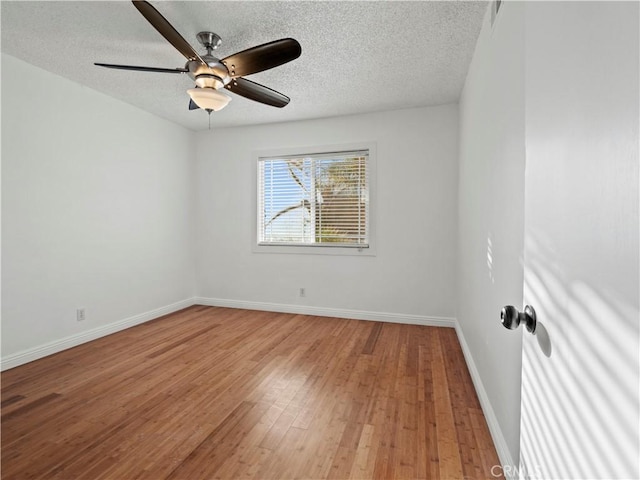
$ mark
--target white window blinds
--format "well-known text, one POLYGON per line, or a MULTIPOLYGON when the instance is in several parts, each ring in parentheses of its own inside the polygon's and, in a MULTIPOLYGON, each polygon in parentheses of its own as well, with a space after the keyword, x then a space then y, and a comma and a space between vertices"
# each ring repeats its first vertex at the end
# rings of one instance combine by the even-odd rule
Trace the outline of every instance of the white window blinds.
POLYGON ((368 150, 354 151, 280 157, 259 157, 258 165, 258 243, 262 245, 312 245, 368 248, 369 215, 368 150))

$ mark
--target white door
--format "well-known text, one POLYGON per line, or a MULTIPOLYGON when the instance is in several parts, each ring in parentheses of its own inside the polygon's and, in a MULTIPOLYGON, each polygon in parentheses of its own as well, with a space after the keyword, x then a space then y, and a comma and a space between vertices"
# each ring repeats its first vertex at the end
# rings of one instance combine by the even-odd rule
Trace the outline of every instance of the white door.
POLYGON ((520 478, 562 479, 593 478, 640 478, 639 413, 639 165, 638 158, 639 100, 639 4, 635 2, 528 2, 526 10, 526 145, 525 202, 525 303, 535 307, 538 323, 536 335, 524 334, 520 478))

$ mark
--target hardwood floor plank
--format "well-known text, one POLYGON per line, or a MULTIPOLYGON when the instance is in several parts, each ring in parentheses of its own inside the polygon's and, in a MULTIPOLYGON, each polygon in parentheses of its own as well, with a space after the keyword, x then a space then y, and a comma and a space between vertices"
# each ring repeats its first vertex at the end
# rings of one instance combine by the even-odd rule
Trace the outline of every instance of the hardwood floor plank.
POLYGON ((147 355, 148 358, 154 358, 165 353, 170 350, 174 349, 178 346, 183 345, 193 339, 198 337, 203 334, 219 326, 215 324, 199 330, 194 333, 172 343, 160 349, 154 351, 147 355))
POLYGON ((0 408, 5 408, 15 403, 25 399, 26 397, 22 395, 13 395, 15 396, 8 397, 4 400, 2 402, 0 408))
POLYGON ((372 354, 378 339, 382 326, 382 322, 375 322, 372 326, 371 332, 362 350, 362 354, 367 355, 372 354))
POLYGON ((437 439, 440 476, 442 479, 463 478, 462 464, 458 447, 454 417, 452 409, 449 385, 446 375, 444 356, 439 333, 432 340, 433 355, 432 370, 437 439))
POLYGON ((389 479, 393 478, 432 479, 492 478, 490 469, 499 462, 453 329, 199 306, 195 306, 2 373, 2 475, 5 480, 42 479, 176 480, 223 479, 389 479))
POLYGON ((263 415, 266 408, 264 404, 259 406, 255 403, 243 401, 185 458, 181 464, 165 478, 169 479, 190 478, 209 478, 224 462, 233 449, 237 440, 243 437, 257 419, 263 415))
POLYGON ((348 479, 368 479, 373 477, 373 469, 375 465, 373 461, 377 451, 377 443, 374 436, 375 432, 375 427, 370 424, 364 424, 361 433, 358 443, 354 459, 348 479))
POLYGON ((2 414, 1 419, 3 423, 13 420, 21 415, 32 412, 32 410, 36 409, 49 402, 56 399, 62 395, 58 393, 51 393, 46 395, 10 411, 2 414))

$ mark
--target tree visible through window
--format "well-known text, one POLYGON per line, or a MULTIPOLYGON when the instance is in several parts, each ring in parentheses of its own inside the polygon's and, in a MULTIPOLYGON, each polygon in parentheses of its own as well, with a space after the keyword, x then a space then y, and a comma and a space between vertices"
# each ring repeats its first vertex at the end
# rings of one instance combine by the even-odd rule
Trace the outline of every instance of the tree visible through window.
POLYGON ((368 150, 358 151, 282 157, 260 157, 259 162, 258 187, 259 245, 310 245, 368 247, 369 190, 368 181, 368 150))

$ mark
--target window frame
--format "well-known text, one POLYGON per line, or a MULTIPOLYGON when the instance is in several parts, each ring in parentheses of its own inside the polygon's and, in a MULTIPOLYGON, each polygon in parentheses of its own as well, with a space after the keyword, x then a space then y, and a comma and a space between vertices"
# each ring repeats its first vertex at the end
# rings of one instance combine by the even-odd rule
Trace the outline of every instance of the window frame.
POLYGON ((300 254, 362 256, 376 256, 376 216, 375 212, 376 206, 376 160, 377 154, 375 142, 361 142, 357 143, 284 148, 254 151, 252 155, 252 183, 253 187, 252 208, 253 215, 252 228, 252 252, 257 253, 300 254), (348 246, 333 246, 320 244, 280 245, 259 243, 259 226, 260 222, 259 201, 259 158, 285 156, 306 156, 319 155, 334 152, 368 150, 368 157, 367 161, 369 198, 368 211, 368 247, 348 246))

